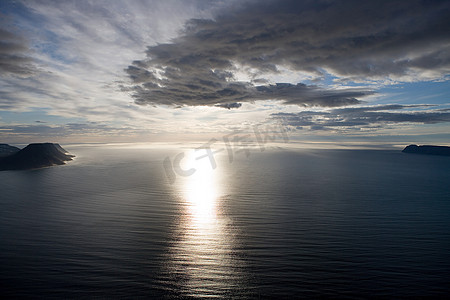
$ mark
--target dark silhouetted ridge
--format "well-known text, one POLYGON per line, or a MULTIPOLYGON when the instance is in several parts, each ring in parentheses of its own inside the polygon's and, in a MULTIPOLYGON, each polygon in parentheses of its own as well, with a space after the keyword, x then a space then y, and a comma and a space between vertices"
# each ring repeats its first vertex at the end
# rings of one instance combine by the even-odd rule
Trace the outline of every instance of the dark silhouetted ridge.
POLYGON ((415 145, 409 145, 402 150, 402 152, 407 153, 422 154, 433 155, 437 155, 450 156, 450 147, 446 146, 439 146, 425 145, 421 146, 415 145))
POLYGON ((21 150, 20 149, 20 148, 15 147, 7 144, 0 144, 0 157, 8 156, 13 154, 21 150))
POLYGON ((34 144, 30 144, 23 149, 11 155, 0 159, 0 170, 22 170, 39 168, 57 165, 63 165, 67 161, 72 160, 73 155, 69 155, 67 151, 62 148, 59 144, 47 143, 38 143, 34 144))

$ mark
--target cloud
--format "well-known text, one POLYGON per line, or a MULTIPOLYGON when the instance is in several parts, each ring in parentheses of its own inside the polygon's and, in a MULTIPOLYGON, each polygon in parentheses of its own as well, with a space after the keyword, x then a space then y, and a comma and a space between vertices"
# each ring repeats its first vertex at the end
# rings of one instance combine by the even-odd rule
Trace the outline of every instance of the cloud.
POLYGON ((0 138, 2 133, 5 138, 12 134, 39 138, 43 136, 48 137, 64 137, 82 135, 123 135, 143 132, 143 130, 137 130, 129 128, 114 127, 93 122, 89 123, 70 123, 62 125, 51 125, 41 124, 47 122, 35 122, 39 124, 25 125, 6 125, 0 126, 0 138))
POLYGON ((0 71, 1 77, 14 75, 12 76, 27 77, 36 73, 37 69, 33 64, 33 59, 29 55, 30 50, 29 50, 27 41, 22 37, 10 31, 0 28, 0 71))
POLYGON ((236 103, 237 102, 233 103, 230 103, 218 104, 215 106, 219 107, 228 108, 226 109, 238 108, 242 106, 242 104, 240 103, 236 103))
MULTIPOLYGON (((0 71, 0 108, 3 119, 0 125, 25 127, 4 128, 0 130, 21 136, 28 134, 36 137, 57 135, 60 139, 68 133, 77 135, 120 134, 145 129, 152 133, 212 133, 243 128, 245 124, 272 122, 269 113, 314 110, 313 106, 326 107, 325 111, 313 116, 303 128, 334 131, 342 127, 324 123, 338 107, 357 104, 374 99, 384 103, 392 96, 396 103, 418 102, 423 100, 409 98, 412 92, 400 95, 401 89, 388 89, 373 97, 374 91, 363 84, 350 88, 347 80, 417 80, 440 79, 448 73, 448 23, 445 12, 449 1, 365 1, 252 1, 209 1, 193 0, 153 1, 83 0, 77 1, 21 0, 2 3, 1 37, 0 54, 3 64, 0 71), (119 90, 128 79, 132 82, 126 94, 119 90), (89 124, 83 130, 78 126, 60 125, 69 123, 89 124), (5 55, 15 55, 17 59, 7 59, 5 55), (108 127, 93 126, 91 121, 108 127), (187 106, 174 111, 173 106, 187 106), (35 120, 48 121, 39 124, 35 120)), ((445 102, 446 89, 431 89, 437 96, 427 102, 445 102)), ((371 111, 365 108, 365 113, 400 113, 392 110, 371 111)), ((430 85, 423 85, 421 96, 429 96, 430 85)), ((402 113, 411 114, 414 108, 404 108, 402 113)), ((434 109, 427 112, 448 113, 443 110, 434 109)), ((385 126, 386 122, 369 126, 385 126)), ((350 125, 344 128, 359 129, 350 125)))
POLYGON ((330 74, 341 80, 392 80, 409 81, 439 79, 450 72, 450 21, 448 17, 450 2, 446 1, 319 1, 285 1, 252 1, 242 4, 238 4, 216 16, 214 20, 192 19, 186 23, 183 33, 171 42, 148 47, 146 59, 134 61, 126 70, 133 84, 131 89, 137 104, 192 105, 214 105, 235 102, 275 99, 291 104, 332 107, 360 103, 360 98, 374 93, 369 90, 325 90, 321 87, 302 84, 273 82, 261 85, 255 84, 269 82, 274 74, 281 74, 285 69, 308 74, 314 79, 330 74), (237 73, 246 73, 247 80, 238 79, 237 73))
POLYGON ((132 99, 120 90, 120 83, 128 79, 123 70, 134 58, 141 57, 147 45, 156 44, 156 41, 168 41, 177 34, 186 20, 193 17, 210 17, 210 13, 200 8, 206 5, 200 1, 125 1, 56 1, 38 0, 36 1, 8 1, 0 4, 2 12, 0 24, 0 111, 10 111, 23 112, 37 109, 46 111, 50 115, 56 115, 68 118, 82 119, 87 122, 92 121, 144 126, 153 122, 155 111, 132 104, 132 99))
POLYGON ((328 111, 304 111, 297 113, 276 113, 271 115, 273 119, 282 121, 285 125, 295 127, 299 129, 322 130, 345 131, 358 131, 363 130, 378 129, 389 126, 403 123, 404 124, 412 123, 417 124, 431 124, 446 123, 450 122, 450 112, 445 109, 410 111, 403 111, 420 108, 429 108, 433 105, 404 105, 392 104, 390 105, 384 105, 346 108, 333 109, 328 111), (400 112, 396 111, 404 110, 400 112))
POLYGON ((256 97, 257 99, 266 100, 271 99, 284 100, 286 104, 296 104, 306 106, 314 106, 333 107, 357 104, 362 102, 356 98, 368 96, 373 94, 374 92, 368 90, 353 88, 334 90, 321 88, 317 86, 299 83, 295 85, 286 83, 278 83, 274 85, 258 86, 255 89, 259 92, 256 97))

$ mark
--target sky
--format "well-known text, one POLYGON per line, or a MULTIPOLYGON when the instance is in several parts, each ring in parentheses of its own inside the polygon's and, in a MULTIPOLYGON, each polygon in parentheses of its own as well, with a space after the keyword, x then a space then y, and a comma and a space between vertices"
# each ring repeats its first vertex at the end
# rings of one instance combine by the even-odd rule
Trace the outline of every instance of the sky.
POLYGON ((25 144, 32 142, 86 143, 141 142, 177 142, 219 140, 230 134, 249 134, 257 129, 268 132, 278 129, 289 134, 289 143, 297 145, 354 145, 379 147, 412 144, 431 144, 450 145, 450 1, 367 1, 297 0, 224 1, 190 0, 148 1, 140 0, 16 1, 2 0, 0 4, 0 143, 25 144))

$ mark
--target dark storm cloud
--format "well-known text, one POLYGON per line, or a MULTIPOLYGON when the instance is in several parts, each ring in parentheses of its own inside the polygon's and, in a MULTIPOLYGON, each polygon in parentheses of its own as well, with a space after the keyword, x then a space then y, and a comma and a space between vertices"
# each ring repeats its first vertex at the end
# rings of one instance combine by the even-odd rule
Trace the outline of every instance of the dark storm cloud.
POLYGON ((17 35, 6 30, 0 28, 0 74, 3 75, 28 76, 34 74, 36 70, 32 63, 32 59, 28 55, 29 50, 26 41, 21 37, 17 35))
POLYGON ((137 104, 209 105, 270 99, 276 99, 299 105, 340 106, 359 103, 358 99, 372 93, 364 90, 323 90, 319 87, 299 84, 254 85, 265 81, 267 72, 278 73, 281 66, 297 71, 307 72, 320 76, 327 72, 344 79, 378 79, 386 77, 407 78, 404 80, 420 80, 420 74, 440 77, 450 72, 450 1, 355 1, 325 1, 252 1, 245 4, 235 4, 234 8, 220 14, 213 20, 189 20, 182 35, 169 44, 161 44, 147 48, 147 59, 136 61, 126 70, 134 84, 132 88, 137 104), (238 81, 233 74, 242 68, 252 68, 253 79, 246 82, 238 81))
POLYGON ((306 106, 313 106, 334 107, 346 105, 357 104, 362 102, 356 98, 359 98, 373 94, 371 91, 353 88, 353 89, 328 90, 312 85, 307 85, 300 83, 295 85, 286 83, 278 83, 274 85, 258 86, 255 88, 259 93, 257 97, 262 100, 271 99, 283 100, 288 104, 296 104, 306 106))
POLYGON ((380 128, 391 125, 402 123, 431 124, 444 123, 450 122, 450 112, 440 109, 428 111, 427 110, 413 111, 404 111, 419 108, 426 108, 432 105, 401 105, 391 104, 393 105, 371 106, 352 108, 341 108, 323 112, 309 111, 303 111, 299 113, 282 113, 272 114, 273 119, 282 120, 284 124, 301 129, 307 127, 312 130, 355 130, 376 128, 380 128), (404 110, 400 112, 396 111, 404 110))
POLYGON ((218 104, 215 106, 229 109, 235 108, 238 108, 242 106, 242 104, 240 103, 236 103, 237 102, 233 103, 230 103, 218 104))

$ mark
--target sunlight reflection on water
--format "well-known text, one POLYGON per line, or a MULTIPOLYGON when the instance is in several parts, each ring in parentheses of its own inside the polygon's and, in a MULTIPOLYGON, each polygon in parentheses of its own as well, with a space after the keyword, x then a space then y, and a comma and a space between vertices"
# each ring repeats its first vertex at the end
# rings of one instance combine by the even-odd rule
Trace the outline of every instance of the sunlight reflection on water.
POLYGON ((180 187, 182 210, 175 244, 173 245, 170 272, 179 279, 179 288, 183 295, 194 296, 217 296, 226 294, 237 287, 240 274, 233 249, 235 247, 230 219, 221 211, 221 197, 223 193, 220 182, 221 168, 213 169, 208 159, 195 160, 195 153, 191 152, 185 159, 188 166, 196 169, 194 174, 184 179, 180 187))

